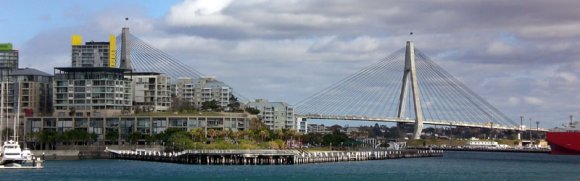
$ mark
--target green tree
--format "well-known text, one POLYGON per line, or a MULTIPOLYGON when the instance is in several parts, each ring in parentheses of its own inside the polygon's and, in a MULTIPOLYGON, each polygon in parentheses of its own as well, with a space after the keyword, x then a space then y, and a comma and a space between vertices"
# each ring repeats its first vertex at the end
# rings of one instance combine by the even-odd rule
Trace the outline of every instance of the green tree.
POLYGON ((218 135, 218 131, 214 129, 209 129, 207 132, 207 134, 210 138, 210 139, 212 142, 214 138, 218 135))
POLYGON ((193 147, 194 143, 193 142, 189 137, 188 133, 186 131, 183 131, 179 132, 175 132, 170 135, 167 143, 171 143, 172 149, 174 151, 180 151, 185 149, 189 149, 193 147))
POLYGON ((139 139, 141 139, 142 135, 141 132, 135 132, 131 133, 128 137, 128 140, 130 144, 136 144, 139 139))
POLYGON ((257 109, 252 107, 248 107, 244 109, 246 110, 245 111, 249 113, 250 114, 254 115, 258 115, 260 112, 261 111, 257 109))
POLYGON ((229 111, 233 112, 237 112, 241 111, 241 105, 237 97, 236 97, 232 94, 230 97, 229 102, 227 106, 229 109, 229 111))
POLYGON ((220 106, 218 101, 216 100, 210 100, 212 101, 208 101, 202 102, 202 110, 211 111, 221 111, 221 108, 223 107, 220 106))
POLYGON ((193 142, 194 141, 198 140, 201 141, 204 137, 205 133, 203 129, 201 128, 194 128, 190 130, 190 134, 191 134, 193 142))
POLYGON ((110 142, 112 144, 116 143, 118 140, 119 134, 118 130, 114 129, 110 129, 108 130, 107 131, 105 137, 106 141, 110 142))
POLYGON ((275 129, 273 133, 276 137, 278 139, 283 139, 284 135, 284 131, 281 129, 275 129))
POLYGON ((261 138, 262 143, 264 140, 265 142, 266 137, 267 139, 270 134, 268 130, 264 129, 263 129, 259 131, 259 134, 261 138))
POLYGON ((335 145, 339 145, 342 143, 350 142, 354 141, 352 140, 344 133, 337 131, 330 133, 323 136, 323 144, 326 145, 331 145, 329 144, 335 145))

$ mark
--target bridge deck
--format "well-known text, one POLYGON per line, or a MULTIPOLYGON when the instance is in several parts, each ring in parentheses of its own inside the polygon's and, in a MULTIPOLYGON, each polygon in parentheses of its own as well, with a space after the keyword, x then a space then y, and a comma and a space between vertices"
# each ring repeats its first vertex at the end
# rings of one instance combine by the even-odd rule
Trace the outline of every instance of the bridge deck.
MULTIPOLYGON (((523 128, 521 129, 517 126, 511 126, 492 124, 491 121, 485 124, 479 123, 471 123, 455 121, 443 120, 424 120, 422 123, 432 125, 457 126, 465 127, 484 128, 490 128, 494 129, 507 130, 536 131, 547 132, 549 129, 541 128, 536 129, 532 128, 523 128)), ((297 118, 313 119, 336 120, 361 121, 385 122, 406 123, 415 123, 415 120, 410 119, 392 118, 380 118, 376 117, 356 116, 343 116, 321 115, 315 115, 309 114, 311 115, 296 115, 297 118)))

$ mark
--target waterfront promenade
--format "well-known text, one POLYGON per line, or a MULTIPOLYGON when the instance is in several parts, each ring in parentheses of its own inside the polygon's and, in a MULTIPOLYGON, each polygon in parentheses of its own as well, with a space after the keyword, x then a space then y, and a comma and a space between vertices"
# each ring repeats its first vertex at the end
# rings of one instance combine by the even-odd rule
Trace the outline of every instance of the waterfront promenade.
POLYGON ((110 158, 115 159, 137 160, 146 161, 165 162, 189 164, 201 164, 210 165, 214 164, 221 165, 280 165, 335 162, 355 161, 378 160, 406 158, 431 157, 439 157, 443 156, 443 150, 394 150, 390 151, 386 150, 362 151, 308 151, 308 152, 296 150, 187 150, 180 152, 163 152, 139 150, 112 150, 108 149, 104 151, 110 153, 110 158))

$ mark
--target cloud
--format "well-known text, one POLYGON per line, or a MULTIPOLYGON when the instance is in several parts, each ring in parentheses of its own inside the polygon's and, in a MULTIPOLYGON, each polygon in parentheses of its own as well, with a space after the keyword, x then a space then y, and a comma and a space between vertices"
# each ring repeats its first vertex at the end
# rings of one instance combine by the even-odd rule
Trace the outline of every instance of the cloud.
POLYGON ((488 53, 492 55, 500 56, 504 55, 508 55, 512 53, 513 53, 513 48, 505 43, 495 41, 497 42, 494 42, 488 47, 487 52, 488 53))
POLYGON ((508 102, 510 105, 514 106, 519 105, 520 101, 519 98, 513 97, 509 97, 508 102))
POLYGON ((215 75, 234 87, 236 91, 250 98, 264 98, 295 103, 403 47, 407 40, 414 40, 417 48, 514 120, 524 113, 537 119, 555 121, 579 110, 578 102, 580 57, 580 36, 578 32, 580 13, 577 9, 580 5, 579 1, 556 1, 530 0, 525 3, 504 1, 423 0, 415 1, 398 0, 386 2, 381 0, 316 0, 245 0, 241 1, 223 0, 185 0, 174 5, 160 18, 149 17, 143 7, 129 8, 112 7, 93 13, 83 15, 83 7, 72 7, 65 12, 65 16, 84 23, 74 27, 60 27, 50 31, 40 33, 21 48, 23 63, 35 65, 45 64, 63 66, 68 64, 70 36, 73 32, 84 35, 86 40, 106 40, 106 35, 119 32, 121 27, 127 23, 133 34, 206 74, 215 75), (131 16, 129 23, 117 18, 131 16), (411 31, 415 33, 412 37, 408 35, 411 31))
POLYGON ((223 10, 228 7, 232 0, 185 0, 185 1, 172 7, 166 17, 167 23, 172 26, 184 27, 195 26, 203 26, 207 25, 212 26, 233 26, 241 23, 232 18, 222 14, 223 10))
POLYGON ((544 103, 545 102, 541 99, 536 97, 525 97, 525 99, 524 99, 526 103, 533 105, 540 105, 544 103))

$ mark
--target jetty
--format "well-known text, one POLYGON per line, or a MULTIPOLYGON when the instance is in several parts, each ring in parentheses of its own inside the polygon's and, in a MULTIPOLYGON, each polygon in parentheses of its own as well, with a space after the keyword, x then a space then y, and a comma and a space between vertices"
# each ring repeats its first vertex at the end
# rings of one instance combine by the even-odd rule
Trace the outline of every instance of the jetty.
POLYGON ((550 149, 524 149, 504 148, 479 148, 459 147, 461 148, 455 147, 411 147, 412 149, 423 150, 432 150, 453 151, 462 151, 483 152, 502 152, 523 153, 539 153, 546 154, 550 153, 550 149))
POLYGON ((113 150, 107 149, 104 151, 110 153, 110 159, 138 160, 145 161, 164 162, 188 164, 211 165, 280 165, 303 164, 313 163, 336 162, 355 161, 378 160, 427 157, 439 157, 443 156, 443 150, 382 150, 360 151, 314 151, 292 150, 186 150, 179 152, 164 152, 140 150, 113 150))

